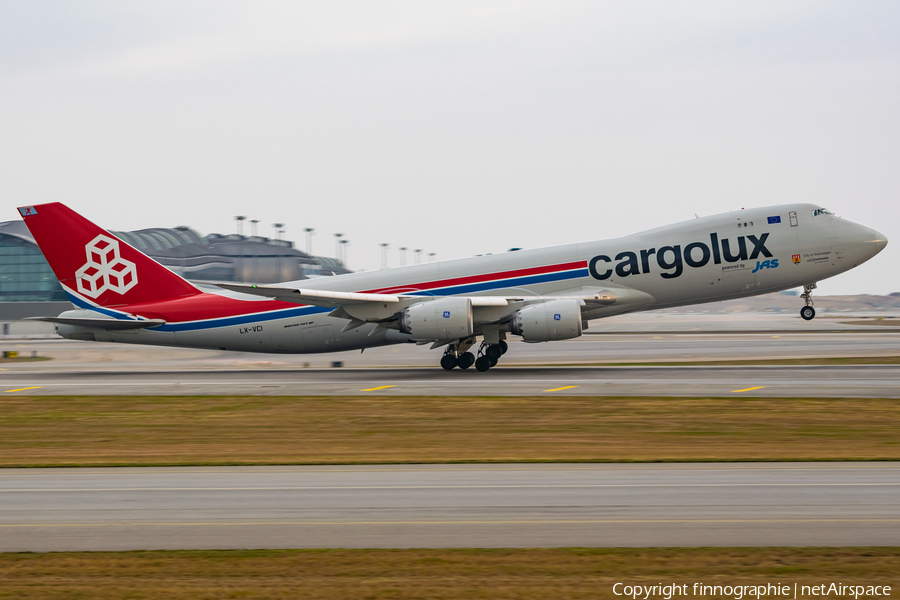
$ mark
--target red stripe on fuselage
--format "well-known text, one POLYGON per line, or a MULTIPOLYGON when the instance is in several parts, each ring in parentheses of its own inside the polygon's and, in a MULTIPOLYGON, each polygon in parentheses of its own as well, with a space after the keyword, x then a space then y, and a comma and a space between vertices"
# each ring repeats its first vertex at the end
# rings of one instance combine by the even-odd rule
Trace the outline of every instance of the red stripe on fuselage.
MULTIPOLYGON (((146 318, 162 319, 170 323, 205 320, 253 314, 295 308, 304 305, 278 300, 242 300, 205 292, 196 295, 158 302, 145 303, 116 307, 116 309, 146 318)), ((368 290, 362 293, 405 293, 477 283, 584 268, 586 264, 585 260, 569 263, 521 269, 499 273, 484 274, 408 285, 368 290)))
POLYGON ((484 282, 501 279, 507 279, 583 268, 587 265, 586 261, 578 261, 568 263, 521 269, 499 273, 494 273, 462 277, 437 281, 369 290, 363 293, 402 293, 449 287, 484 282))
POLYGON ((158 302, 128 305, 117 309, 150 319, 162 319, 171 323, 204 320, 252 314, 294 308, 301 306, 295 303, 277 300, 247 300, 237 299, 206 292, 202 292, 193 296, 158 302))

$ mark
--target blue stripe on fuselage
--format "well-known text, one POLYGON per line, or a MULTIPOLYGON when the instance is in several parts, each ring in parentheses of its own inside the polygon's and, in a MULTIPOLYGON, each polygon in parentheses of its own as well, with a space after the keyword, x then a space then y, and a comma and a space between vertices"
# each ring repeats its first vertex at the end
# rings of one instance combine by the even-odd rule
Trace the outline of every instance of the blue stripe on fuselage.
MULTIPOLYGON (((311 306, 301 306, 294 309, 284 309, 190 322, 178 323, 168 323, 155 327, 148 327, 147 331, 162 331, 169 332, 192 331, 261 322, 331 312, 331 308, 311 306)), ((587 269, 573 270, 486 282, 482 282, 406 293, 406 295, 423 296, 448 296, 528 285, 588 277, 589 273, 587 269)), ((76 306, 98 312, 115 318, 134 321, 133 317, 89 304, 69 293, 71 300, 76 306)))
POLYGON ((304 306, 291 309, 281 309, 277 311, 269 311, 260 313, 240 315, 200 321, 183 323, 167 323, 160 326, 146 329, 153 331, 188 331, 270 321, 275 320, 331 312, 332 308, 312 306, 304 306))
POLYGON ((90 304, 67 290, 64 290, 66 293, 71 303, 77 307, 96 312, 112 317, 119 320, 126 320, 131 321, 138 320, 126 313, 120 311, 116 311, 98 306, 90 304))

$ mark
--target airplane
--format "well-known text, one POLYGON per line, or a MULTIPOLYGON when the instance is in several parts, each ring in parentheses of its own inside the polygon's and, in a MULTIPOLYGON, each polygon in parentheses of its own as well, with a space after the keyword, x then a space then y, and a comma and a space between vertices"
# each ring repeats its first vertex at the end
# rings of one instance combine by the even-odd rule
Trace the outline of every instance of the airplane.
POLYGON ((483 373, 497 364, 513 335, 532 343, 579 338, 592 320, 633 312, 720 301, 803 287, 801 317, 808 321, 815 317, 812 294, 817 282, 852 269, 878 254, 888 244, 884 234, 839 217, 815 204, 791 204, 740 210, 691 220, 614 239, 516 251, 263 286, 219 282, 211 291, 189 282, 59 202, 20 207, 18 210, 75 308, 56 317, 35 317, 56 324, 57 334, 67 339, 271 353, 326 353, 408 343, 444 348, 440 364, 446 370, 475 368, 483 373))

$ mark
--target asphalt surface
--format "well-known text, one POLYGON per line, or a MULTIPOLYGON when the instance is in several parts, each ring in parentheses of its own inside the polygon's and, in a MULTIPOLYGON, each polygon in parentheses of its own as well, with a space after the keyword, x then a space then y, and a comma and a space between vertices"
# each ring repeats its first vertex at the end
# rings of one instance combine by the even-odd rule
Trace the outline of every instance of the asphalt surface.
POLYGON ((497 368, 481 374, 475 370, 445 372, 437 366, 442 350, 407 344, 354 352, 312 355, 273 355, 43 339, 4 340, 2 348, 53 358, 49 360, 0 364, 0 393, 45 394, 194 394, 339 395, 363 393, 441 395, 523 395, 553 393, 596 395, 648 395, 681 396, 748 394, 764 396, 877 397, 900 397, 900 366, 597 366, 626 362, 675 362, 735 359, 774 360, 819 357, 861 357, 900 356, 900 327, 881 332, 864 325, 840 334, 831 330, 839 321, 803 323, 800 319, 762 315, 730 315, 726 320, 712 316, 681 316, 645 314, 607 324, 578 339, 546 344, 529 344, 513 341, 497 368), (812 328, 807 333, 795 333, 798 323, 812 328), (737 334, 734 327, 748 327, 737 334), (761 334, 760 327, 774 328, 761 334))
POLYGON ((0 391, 9 394, 168 395, 348 395, 365 394, 455 396, 513 396, 551 394, 626 396, 720 396, 743 395, 773 397, 875 397, 900 398, 900 365, 861 366, 738 366, 616 367, 497 367, 483 374, 473 369, 447 372, 439 368, 326 369, 272 370, 251 371, 237 370, 146 372, 51 372, 29 373, 0 372, 0 391))
MULTIPOLYGON (((647 313, 613 318, 593 323, 587 334, 574 340, 542 344, 510 343, 510 350, 502 359, 502 366, 557 366, 623 362, 677 361, 719 359, 781 359, 844 356, 900 356, 900 327, 886 328, 846 325, 835 319, 807 322, 794 318, 738 314, 725 319, 708 316, 683 316, 647 313), (834 333, 835 326, 849 328, 845 333, 834 333)), ((306 367, 329 368, 333 362, 341 362, 345 368, 436 368, 443 350, 407 344, 357 351, 307 355, 277 355, 74 341, 58 339, 0 339, 1 349, 18 351, 22 356, 39 355, 53 360, 0 364, 0 372, 139 371, 295 370, 306 367)))
POLYGON ((827 463, 745 464, 594 465, 478 465, 216 468, 81 469, 36 469, 0 470, 0 551, 105 550, 224 548, 632 546, 895 545, 900 537, 900 463, 827 463))

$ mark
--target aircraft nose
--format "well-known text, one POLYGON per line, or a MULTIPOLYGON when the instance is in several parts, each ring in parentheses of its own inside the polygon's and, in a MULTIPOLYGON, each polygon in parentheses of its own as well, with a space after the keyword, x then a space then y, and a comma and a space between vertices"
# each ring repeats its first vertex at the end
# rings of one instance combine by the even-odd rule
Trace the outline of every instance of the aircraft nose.
POLYGON ((870 231, 873 235, 873 240, 872 240, 875 250, 875 254, 876 254, 885 248, 888 242, 887 237, 883 234, 871 228, 870 231))
POLYGON ((839 234, 841 240, 847 249, 851 251, 855 250, 865 257, 863 260, 867 260, 873 257, 883 250, 887 244, 887 239, 885 235, 871 228, 855 223, 844 221, 842 229, 839 234))

